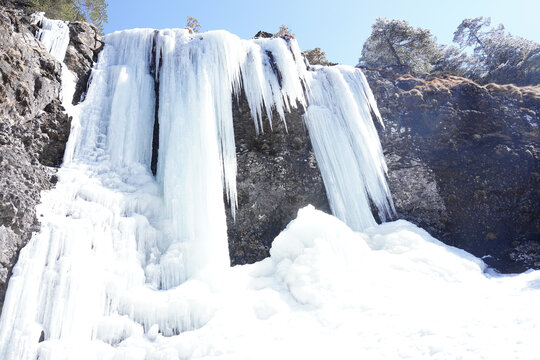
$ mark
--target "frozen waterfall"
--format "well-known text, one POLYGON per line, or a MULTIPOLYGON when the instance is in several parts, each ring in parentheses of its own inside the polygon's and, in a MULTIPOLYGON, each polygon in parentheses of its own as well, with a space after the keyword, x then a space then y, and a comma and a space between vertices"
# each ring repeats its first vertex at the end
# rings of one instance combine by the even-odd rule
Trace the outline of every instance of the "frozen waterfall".
MULTIPOLYGON (((520 309, 536 306, 540 277, 537 272, 510 279, 489 279, 480 260, 444 245, 409 223, 398 222, 377 226, 370 209, 370 198, 383 220, 394 209, 385 179, 386 166, 371 115, 380 118, 372 93, 360 70, 344 66, 307 68, 296 41, 278 38, 243 40, 223 30, 194 35, 185 29, 140 29, 107 34, 83 104, 72 107, 73 82, 67 69, 63 66, 63 102, 73 118, 71 133, 56 189, 44 193, 37 211, 42 228, 22 251, 11 278, 0 322, 0 359, 156 359, 396 358, 398 354, 419 359, 445 350, 452 357, 480 358, 483 348, 472 341, 482 334, 499 340, 491 354, 520 355, 534 354, 530 333, 538 329, 538 310, 530 316, 520 309), (271 120, 274 109, 284 123, 287 110, 305 107, 305 119, 333 212, 341 220, 307 207, 272 244, 271 257, 252 265, 229 267, 225 211, 227 201, 233 214, 237 206, 236 167, 232 104, 242 89, 245 93, 257 132, 262 131, 263 113, 271 120), (461 292, 476 296, 467 311, 430 320, 439 314, 437 303, 452 308, 451 294, 461 292), (450 324, 472 320, 466 339, 456 340, 457 331, 445 336, 439 324, 450 324), (515 327, 511 335, 499 332, 490 316, 506 308, 519 309, 506 317, 503 328, 515 327), (159 145, 156 176, 151 170, 153 133, 156 119, 159 123, 159 145), (520 342, 523 346, 508 354, 503 347, 520 342), (388 336, 397 339, 394 345, 381 345, 388 336), (424 336, 436 336, 435 346, 430 346, 424 336), (490 303, 494 291, 502 303, 490 303)), ((60 62, 67 46, 64 23, 42 19, 43 29, 38 36, 60 62)))
MULTIPOLYGON (((369 111, 376 108, 364 79, 358 70, 344 68, 307 70, 296 41, 277 38, 246 41, 222 30, 195 35, 183 29, 161 30, 141 29, 110 34, 94 68, 85 101, 74 110, 73 126, 57 188, 45 194, 39 212, 42 216, 42 230, 22 252, 14 273, 5 305, 0 336, 4 356, 8 358, 31 357, 45 349, 37 343, 41 335, 48 341, 101 341, 112 343, 117 338, 146 333, 155 325, 163 335, 171 335, 202 326, 209 317, 213 306, 190 301, 185 289, 195 285, 204 294, 222 287, 222 277, 229 267, 224 191, 234 214, 236 206, 236 164, 232 112, 234 96, 244 89, 257 131, 262 130, 262 111, 270 118, 274 108, 285 123, 285 113, 298 106, 307 108, 306 117, 317 153, 328 166, 322 168, 336 214, 348 221, 359 215, 363 220, 351 223, 357 229, 375 224, 369 208, 368 194, 384 212, 390 199, 384 179, 384 161, 369 111), (346 162, 332 162, 342 147, 331 148, 333 123, 340 133, 351 132, 343 146, 362 146, 346 162), (159 120, 159 152, 156 178, 150 171, 154 120, 159 120), (353 207, 349 216, 345 203, 352 197, 364 205, 353 207), (321 113, 334 116, 326 126, 320 123, 321 113), (349 182, 347 173, 353 167, 359 177, 349 182), (345 95, 344 101, 335 104, 330 101, 345 95), (355 116, 348 121, 347 112, 355 116)), ((38 36, 60 62, 64 58, 69 31, 66 24, 40 17, 43 27, 38 36)))

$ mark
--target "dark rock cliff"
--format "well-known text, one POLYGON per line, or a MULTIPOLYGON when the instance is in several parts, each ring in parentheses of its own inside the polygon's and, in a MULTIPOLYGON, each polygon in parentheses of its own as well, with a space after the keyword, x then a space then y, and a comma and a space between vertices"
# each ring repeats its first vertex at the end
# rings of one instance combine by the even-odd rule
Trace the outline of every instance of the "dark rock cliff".
MULTIPOLYGON (((386 125, 379 133, 389 168, 389 183, 399 218, 406 219, 422 227, 447 244, 462 248, 484 259, 490 265, 503 272, 520 272, 530 268, 540 268, 540 122, 540 87, 520 87, 490 84, 482 86, 464 78, 454 77, 419 79, 389 71, 364 69, 374 93, 386 125)), ((247 106, 243 100, 235 109, 235 131, 238 161, 238 210, 236 223, 228 216, 231 262, 236 265, 266 258, 272 240, 287 223, 295 217, 297 209, 309 203, 329 213, 329 207, 322 181, 299 110, 287 115, 288 135, 279 121, 275 121, 274 132, 267 129, 264 135, 256 135, 247 106)))
MULTIPOLYGON (((29 240, 33 232, 40 230, 34 207, 40 202, 40 191, 50 189, 56 183, 55 168, 61 164, 72 121, 65 112, 59 99, 61 76, 61 64, 55 60, 34 36, 38 29, 21 10, 0 7, 0 73, 2 80, 0 88, 0 300, 1 307, 11 270, 17 259, 19 251, 29 240)), ((89 24, 75 23, 70 26, 80 36, 72 38, 69 49, 73 66, 71 70, 79 74, 77 90, 80 97, 86 88, 86 81, 92 65, 91 61, 83 62, 90 51, 94 57, 100 46, 97 41, 79 40, 86 33, 96 32, 89 24)), ((92 35, 93 40, 97 37, 92 35)))
POLYGON ((3 80, 0 86, 0 261, 0 300, 4 298, 8 277, 17 258, 20 249, 39 228, 34 208, 40 199, 40 191, 51 188, 55 182, 54 170, 50 166, 59 165, 63 156, 64 146, 70 126, 70 120, 63 112, 59 99, 61 66, 34 37, 35 29, 21 11, 10 9, 0 9, 0 72, 3 80))
POLYGON ((66 52, 64 62, 67 66, 76 76, 76 87, 72 103, 76 104, 82 101, 87 88, 88 82, 93 64, 97 59, 99 53, 103 47, 103 43, 97 29, 94 25, 83 22, 74 22, 69 24, 70 36, 70 42, 66 52))
POLYGON ((303 111, 301 107, 286 115, 288 133, 277 112, 273 114, 273 129, 270 128, 267 118, 263 117, 264 133, 257 135, 247 102, 244 96, 240 96, 240 101, 233 104, 234 125, 238 170, 237 181, 238 205, 235 222, 228 210, 227 219, 231 264, 252 263, 263 259, 269 255, 269 249, 273 240, 297 214, 298 209, 310 204, 323 211, 330 212, 323 181, 315 159, 309 136, 302 117, 303 111))
POLYGON ((467 79, 451 76, 421 79, 389 71, 364 69, 376 98, 387 128, 379 131, 389 170, 389 182, 399 217, 417 224, 444 242, 464 249, 483 259, 490 265, 504 272, 519 272, 531 268, 540 268, 540 87, 523 87, 489 84, 481 86, 467 79))

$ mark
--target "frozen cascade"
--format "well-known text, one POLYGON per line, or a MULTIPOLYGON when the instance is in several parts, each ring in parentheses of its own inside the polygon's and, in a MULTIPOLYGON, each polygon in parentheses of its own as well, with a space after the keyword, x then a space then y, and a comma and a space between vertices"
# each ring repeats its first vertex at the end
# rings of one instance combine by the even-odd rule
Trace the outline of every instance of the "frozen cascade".
POLYGON ((384 222, 388 215, 395 213, 389 189, 385 179, 387 169, 377 132, 372 120, 371 111, 383 124, 371 91, 362 72, 357 69, 345 66, 333 66, 331 67, 318 67, 318 71, 310 72, 308 98, 309 106, 305 115, 305 120, 328 195, 329 201, 333 214, 354 229, 359 231, 377 224, 371 213, 369 197, 379 210, 379 216, 384 222))
POLYGON ((63 62, 67 48, 69 44, 69 30, 68 23, 64 21, 52 20, 45 17, 43 11, 32 15, 32 22, 41 26, 36 35, 36 36, 49 52, 54 57, 60 62, 63 62))
MULTIPOLYGON (((63 62, 70 41, 68 21, 53 20, 46 18, 44 12, 38 12, 31 15, 32 23, 41 26, 35 36, 45 47, 54 58, 61 63, 61 76, 62 86, 60 95, 60 99, 67 113, 72 116, 72 123, 70 133, 78 133, 80 127, 78 109, 72 105, 72 101, 75 90, 75 79, 73 74, 63 62)), ((76 136, 72 136, 66 145, 68 150, 64 156, 64 161, 70 161, 72 152, 73 141, 76 136)))
MULTIPOLYGON (((84 102, 74 107, 69 102, 74 89, 68 71, 63 71, 63 103, 74 119, 56 189, 45 193, 37 210, 43 227, 22 251, 11 278, 0 322, 0 359, 152 359, 401 358, 485 358, 503 354, 507 358, 533 358, 540 315, 537 309, 540 275, 537 271, 513 278, 485 277, 483 262, 461 251, 447 247, 407 222, 395 222, 376 227, 369 208, 370 197, 382 218, 393 210, 385 180, 385 164, 370 113, 379 114, 362 72, 348 67, 306 68, 296 41, 279 39, 242 40, 224 30, 192 35, 186 30, 161 30, 139 29, 107 35, 84 102), (223 190, 234 213, 236 205, 236 165, 231 103, 243 88, 257 131, 262 131, 262 114, 276 110, 282 122, 288 110, 300 106, 306 109, 305 119, 334 213, 355 230, 369 228, 359 234, 337 219, 308 207, 299 211, 299 215, 273 243, 271 257, 252 265, 229 268, 223 190), (156 178, 150 170, 153 128, 157 108, 159 123, 159 153, 156 178), (487 347, 485 339, 496 339, 495 346, 487 347), (467 308, 454 308, 468 298, 467 308), (499 325, 496 314, 506 314, 499 325), (451 295, 465 294, 456 301, 451 295)), ((59 21, 48 30, 54 41, 65 36, 59 21)))
MULTIPOLYGON (((210 319, 213 307, 210 293, 218 288, 229 265, 223 192, 224 188, 233 213, 236 206, 236 164, 232 112, 233 97, 243 86, 257 131, 262 131, 262 111, 271 120, 272 109, 276 109, 281 121, 285 121, 284 113, 298 106, 307 107, 304 88, 312 88, 311 99, 320 90, 316 77, 308 72, 296 42, 279 39, 260 39, 246 41, 222 30, 194 36, 184 29, 162 30, 141 29, 110 34, 94 68, 85 101, 74 108, 69 101, 73 92, 73 81, 67 68, 63 66, 63 94, 65 107, 74 118, 71 133, 56 189, 44 195, 38 212, 42 215, 42 229, 22 252, 12 278, 1 321, 0 340, 4 358, 55 358, 68 349, 61 347, 50 350, 46 344, 65 340, 69 344, 91 341, 101 341, 112 344, 157 328, 161 334, 169 336, 201 326, 210 319), (154 115, 159 108, 160 144, 156 179, 150 172, 154 115), (155 81, 159 81, 159 104, 155 104, 155 81), (45 337, 45 345, 38 345, 39 336, 45 337), (209 299, 201 302, 202 295, 209 299)), ((37 16, 43 27, 37 35, 60 62, 63 58, 69 40, 67 24, 37 16)), ((322 109, 326 104, 317 101, 316 106, 322 109)), ((311 105, 306 116, 310 120, 311 105)), ((319 129, 310 126, 310 133, 319 129)))

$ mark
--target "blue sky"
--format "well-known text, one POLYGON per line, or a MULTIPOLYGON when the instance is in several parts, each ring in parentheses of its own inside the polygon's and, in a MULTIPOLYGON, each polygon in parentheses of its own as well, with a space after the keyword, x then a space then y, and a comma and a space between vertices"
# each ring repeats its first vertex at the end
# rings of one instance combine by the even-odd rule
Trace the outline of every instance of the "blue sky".
POLYGON ((440 43, 450 43, 454 32, 462 19, 470 17, 487 16, 492 17, 492 25, 503 23, 510 33, 540 42, 540 0, 448 0, 444 1, 428 0, 375 0, 369 1, 355 0, 320 0, 304 1, 282 0, 190 0, 109 0, 109 23, 105 25, 106 33, 124 29, 148 27, 158 29, 185 26, 187 16, 192 16, 198 19, 204 31, 220 29, 224 29, 236 34, 242 38, 250 38, 258 31, 276 32, 281 24, 288 26, 296 36, 302 50, 321 46, 330 61, 355 65, 361 54, 362 45, 371 32, 371 26, 377 17, 385 17, 389 19, 405 19, 413 26, 430 29, 440 43))

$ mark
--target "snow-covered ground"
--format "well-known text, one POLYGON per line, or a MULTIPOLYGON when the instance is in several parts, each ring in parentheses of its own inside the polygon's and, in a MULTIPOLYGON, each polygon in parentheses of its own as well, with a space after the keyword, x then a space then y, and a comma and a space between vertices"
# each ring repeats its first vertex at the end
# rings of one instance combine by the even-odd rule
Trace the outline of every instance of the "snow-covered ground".
MULTIPOLYGON (((536 359, 540 358, 538 336, 540 332, 540 271, 501 276, 486 270, 482 261, 463 251, 443 244, 418 227, 401 220, 355 232, 337 218, 309 207, 300 210, 298 216, 274 241, 269 258, 255 264, 228 268, 217 279, 192 279, 168 290, 156 291, 155 287, 144 282, 144 276, 137 258, 108 261, 123 243, 109 240, 107 233, 100 239, 88 235, 53 246, 45 259, 21 257, 21 263, 40 270, 44 262, 61 258, 58 271, 63 274, 60 281, 42 282, 42 290, 55 286, 65 288, 51 300, 49 315, 44 315, 42 323, 49 327, 51 340, 35 343, 42 327, 36 323, 33 328, 20 312, 7 312, 22 317, 13 320, 9 333, 18 340, 33 336, 34 344, 23 349, 35 348, 40 359, 297 359, 536 359), (113 303, 103 304, 103 289, 118 296, 113 303), (94 255, 88 258, 87 249, 94 246, 94 255), (108 315, 102 313, 103 307, 111 311, 108 315)), ((67 235, 74 232, 66 223, 87 222, 84 211, 97 212, 108 218, 109 212, 92 202, 71 220, 58 219, 67 235)), ((25 309, 44 296, 24 291, 16 301, 25 309)), ((118 228, 137 227, 137 218, 119 218, 118 228)), ((34 354, 3 354, 6 359, 33 358, 34 354)), ((44 240, 37 238, 34 253, 45 253, 44 240)), ((18 285, 27 289, 19 273, 15 273, 11 287, 18 285)), ((44 203, 64 201, 50 193, 44 203)), ((111 195, 102 202, 114 203, 120 200, 111 195)), ((78 177, 77 182, 86 181, 85 187, 100 186, 78 177)), ((150 197, 136 192, 129 196, 150 197)))

